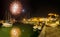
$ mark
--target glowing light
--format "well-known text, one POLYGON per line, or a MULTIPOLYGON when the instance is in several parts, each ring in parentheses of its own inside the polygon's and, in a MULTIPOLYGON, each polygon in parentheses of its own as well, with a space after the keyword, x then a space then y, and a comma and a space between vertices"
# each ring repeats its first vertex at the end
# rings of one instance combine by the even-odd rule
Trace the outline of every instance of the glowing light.
POLYGON ((12 8, 12 9, 14 13, 18 11, 17 10, 19 7, 17 3, 15 3, 12 8))
POLYGON ((43 23, 48 26, 53 27, 58 27, 56 26, 60 25, 59 19, 60 20, 58 17, 59 17, 59 15, 50 13, 50 14, 47 15, 50 17, 46 18, 48 17, 36 17, 28 19, 23 19, 23 21, 22 19, 23 23, 28 24, 33 24, 34 25, 33 28, 36 29, 36 28, 40 29, 40 26, 44 25, 43 24, 43 23), (54 16, 56 18, 51 17, 54 16), (41 23, 41 24, 40 25, 40 23, 41 23))
POLYGON ((8 23, 2 23, 4 27, 12 27, 12 24, 8 23))
POLYGON ((22 11, 23 12, 25 12, 24 8, 22 11))
POLYGON ((14 3, 10 4, 10 10, 13 15, 17 15, 21 13, 22 9, 22 6, 20 2, 12 2, 14 3))
POLYGON ((21 30, 18 28, 12 28, 10 35, 11 33, 11 37, 20 37, 21 35, 21 30))

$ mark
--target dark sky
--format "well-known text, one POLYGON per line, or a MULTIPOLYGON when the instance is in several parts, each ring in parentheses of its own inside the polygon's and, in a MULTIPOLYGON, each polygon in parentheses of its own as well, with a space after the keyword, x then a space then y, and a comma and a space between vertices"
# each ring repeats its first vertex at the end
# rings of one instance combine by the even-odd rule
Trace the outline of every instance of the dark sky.
POLYGON ((41 0, 43 1, 34 1, 30 4, 32 4, 32 7, 33 11, 32 9, 33 13, 32 11, 31 16, 33 15, 34 16, 45 16, 49 13, 51 12, 54 13, 60 14, 60 6, 58 5, 60 5, 58 1, 45 1, 41 0))
MULTIPOLYGON (((17 1, 21 1, 22 5, 23 3, 23 8, 26 9, 26 12, 25 12, 28 18, 29 17, 42 16, 46 16, 47 14, 51 12, 51 13, 55 13, 60 14, 60 6, 58 5, 60 5, 59 1, 47 1, 41 0, 43 1, 37 0, 19 0, 17 1)), ((9 7, 8 9, 10 3, 15 0, 1 0, 0 3, 0 19, 3 19, 6 11, 8 11, 9 7)))

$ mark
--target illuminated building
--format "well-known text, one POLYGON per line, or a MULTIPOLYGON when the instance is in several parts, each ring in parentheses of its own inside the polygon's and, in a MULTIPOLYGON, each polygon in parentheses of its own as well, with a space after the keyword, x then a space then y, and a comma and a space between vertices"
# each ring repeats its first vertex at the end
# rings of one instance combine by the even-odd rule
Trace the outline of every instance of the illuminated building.
POLYGON ((26 24, 33 24, 35 26, 32 28, 36 29, 37 27, 39 30, 38 26, 39 28, 39 25, 41 30, 41 25, 42 27, 43 23, 46 23, 44 24, 52 27, 55 27, 59 25, 60 23, 59 22, 60 18, 59 20, 59 15, 51 13, 48 14, 49 17, 44 18, 40 17, 41 18, 37 17, 36 17, 28 19, 23 19, 22 22, 26 24), (55 17, 52 17, 53 16, 55 17))

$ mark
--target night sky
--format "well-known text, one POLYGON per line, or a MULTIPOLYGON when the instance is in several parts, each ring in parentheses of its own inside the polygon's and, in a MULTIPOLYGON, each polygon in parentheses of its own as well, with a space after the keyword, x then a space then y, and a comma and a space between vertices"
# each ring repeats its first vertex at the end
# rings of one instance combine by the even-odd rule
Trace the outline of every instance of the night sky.
MULTIPOLYGON (((47 16, 48 13, 55 13, 60 14, 60 6, 58 5, 60 5, 59 1, 47 1, 41 0, 43 1, 37 0, 17 0, 20 1, 22 3, 23 7, 24 10, 25 8, 25 12, 24 12, 19 16, 24 17, 22 16, 26 17, 27 15, 28 18, 33 17, 38 17, 45 16, 43 17, 47 16)), ((9 10, 9 4, 15 0, 0 0, 0 19, 3 19, 5 14, 5 12, 9 10)))

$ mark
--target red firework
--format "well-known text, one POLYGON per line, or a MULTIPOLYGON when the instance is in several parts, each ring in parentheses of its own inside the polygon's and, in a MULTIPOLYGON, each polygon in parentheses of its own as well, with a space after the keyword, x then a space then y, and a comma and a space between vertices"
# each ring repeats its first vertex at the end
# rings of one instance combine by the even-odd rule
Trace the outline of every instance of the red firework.
POLYGON ((17 15, 21 13, 22 9, 22 6, 20 2, 15 1, 14 3, 13 1, 11 5, 10 3, 10 11, 13 15, 17 15))

